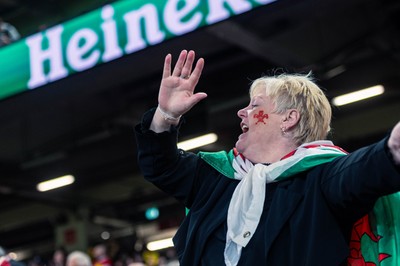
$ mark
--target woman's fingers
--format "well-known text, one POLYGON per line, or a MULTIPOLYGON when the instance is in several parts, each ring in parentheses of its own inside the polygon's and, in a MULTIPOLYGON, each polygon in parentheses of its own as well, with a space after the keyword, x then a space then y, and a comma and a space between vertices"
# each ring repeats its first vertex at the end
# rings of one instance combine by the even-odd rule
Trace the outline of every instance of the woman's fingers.
POLYGON ((170 76, 171 76, 171 64, 172 58, 171 54, 169 54, 165 57, 163 73, 162 78, 164 79, 170 76))
POLYGON ((200 58, 197 62, 195 67, 193 71, 190 76, 190 80, 194 87, 198 82, 200 78, 204 65, 204 59, 202 58, 200 58))
POLYGON ((162 79, 159 94, 159 104, 166 112, 178 116, 184 114, 200 101, 207 97, 207 94, 202 92, 194 93, 195 88, 200 78, 204 65, 204 59, 200 58, 196 63, 194 67, 193 65, 195 60, 195 52, 183 50, 180 54, 176 63, 172 71, 172 57, 169 53, 165 58, 162 79))
MULTIPOLYGON (((176 63, 171 76, 178 77, 184 79, 188 79, 194 74, 195 76, 192 83, 197 84, 202 71, 204 65, 204 61, 202 58, 197 61, 196 66, 192 73, 192 69, 195 58, 195 52, 191 50, 191 51, 187 52, 186 50, 182 50, 176 63)), ((167 78, 171 75, 171 67, 172 57, 169 53, 165 58, 163 73, 162 79, 167 78)))
POLYGON ((187 55, 187 51, 186 50, 182 50, 177 61, 173 71, 172 76, 179 77, 181 76, 181 74, 184 64, 186 60, 187 55))
POLYGON ((181 72, 180 77, 184 79, 188 79, 192 70, 192 66, 194 61, 195 56, 195 52, 191 50, 191 51, 188 52, 185 63, 183 67, 181 72))

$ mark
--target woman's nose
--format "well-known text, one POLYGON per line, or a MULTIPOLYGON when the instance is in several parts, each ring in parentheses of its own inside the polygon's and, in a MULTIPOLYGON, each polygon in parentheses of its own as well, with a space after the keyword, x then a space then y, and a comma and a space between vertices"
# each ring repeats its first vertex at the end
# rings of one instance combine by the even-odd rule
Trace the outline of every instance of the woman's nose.
POLYGON ((247 107, 240 109, 237 113, 238 117, 243 119, 244 118, 247 116, 247 107))

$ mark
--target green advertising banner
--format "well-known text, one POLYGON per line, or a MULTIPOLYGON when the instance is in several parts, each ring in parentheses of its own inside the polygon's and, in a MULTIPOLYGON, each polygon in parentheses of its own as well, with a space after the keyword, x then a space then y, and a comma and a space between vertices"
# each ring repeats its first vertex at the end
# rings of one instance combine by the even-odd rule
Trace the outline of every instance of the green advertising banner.
POLYGON ((0 49, 0 99, 31 89, 37 88, 75 73, 89 69, 99 64, 105 63, 146 48, 172 38, 195 30, 201 27, 213 24, 231 17, 251 10, 259 6, 268 4, 276 0, 151 0, 147 1, 139 0, 121 0, 113 3, 76 18, 20 40, 0 49))

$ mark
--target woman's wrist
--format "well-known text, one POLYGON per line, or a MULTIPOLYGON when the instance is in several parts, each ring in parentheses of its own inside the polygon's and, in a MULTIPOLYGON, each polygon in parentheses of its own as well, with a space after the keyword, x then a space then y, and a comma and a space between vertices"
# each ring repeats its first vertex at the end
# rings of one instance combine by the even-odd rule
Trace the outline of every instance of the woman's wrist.
POLYGON ((166 121, 171 122, 171 124, 176 125, 178 124, 180 119, 182 115, 181 115, 177 117, 173 116, 169 114, 160 107, 160 105, 159 104, 157 108, 161 115, 164 119, 166 121))
POLYGON ((174 117, 168 114, 164 111, 158 106, 155 112, 149 129, 156 133, 159 133, 170 130, 171 125, 175 126, 179 124, 180 119, 180 115, 179 118, 174 117))

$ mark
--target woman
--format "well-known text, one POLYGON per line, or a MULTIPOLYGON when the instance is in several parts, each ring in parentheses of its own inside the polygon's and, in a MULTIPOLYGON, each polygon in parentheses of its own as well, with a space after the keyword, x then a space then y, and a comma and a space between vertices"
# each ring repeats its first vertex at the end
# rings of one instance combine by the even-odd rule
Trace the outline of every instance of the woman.
MULTIPOLYGON (((270 78, 266 77, 256 80, 250 88, 250 104, 238 112, 243 133, 239 137, 235 149, 229 152, 191 154, 177 149, 176 142, 181 116, 208 95, 202 92, 194 93, 204 65, 204 60, 200 58, 192 71, 195 56, 194 52, 183 50, 173 70, 171 68, 171 55, 166 55, 157 108, 144 114, 142 123, 136 127, 139 163, 145 178, 186 205, 190 211, 173 239, 181 265, 343 265, 357 258, 349 258, 349 243, 354 223, 369 212, 378 198, 400 190, 400 122, 393 130, 389 138, 348 155, 343 150, 324 140, 329 130, 331 111, 329 103, 323 93, 307 76, 295 75, 285 75, 270 78)), ((356 244, 352 251, 360 251, 356 244)))

